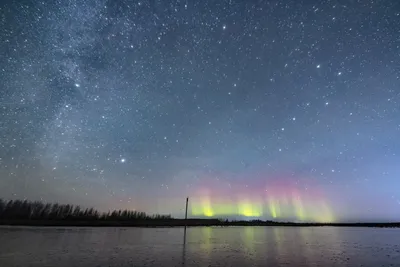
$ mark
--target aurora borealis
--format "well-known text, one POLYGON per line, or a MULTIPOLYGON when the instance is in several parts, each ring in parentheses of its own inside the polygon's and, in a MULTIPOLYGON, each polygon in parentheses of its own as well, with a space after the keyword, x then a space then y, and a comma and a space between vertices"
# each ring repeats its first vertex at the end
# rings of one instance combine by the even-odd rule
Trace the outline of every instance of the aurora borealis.
POLYGON ((5 199, 27 199, 92 206, 100 210, 129 209, 183 217, 186 196, 190 197, 190 217, 241 218, 304 221, 400 221, 400 38, 400 2, 395 0, 365 1, 307 0, 267 1, 221 0, 131 1, 95 0, 17 1, 5 0, 0 3, 0 196, 5 199))
MULTIPOLYGON (((234 189, 230 184, 230 190, 224 193, 220 190, 216 190, 203 188, 196 194, 192 200, 194 202, 191 206, 191 212, 193 216, 215 217, 222 218, 232 217, 235 218, 250 218, 254 219, 261 218, 270 218, 274 220, 306 221, 311 222, 334 222, 335 219, 331 208, 323 194, 315 188, 307 188, 306 192, 303 191, 295 184, 282 178, 274 182, 268 182, 263 188, 265 189, 255 187, 243 189, 239 186, 234 189)), ((213 186, 214 189, 219 186, 213 186)))

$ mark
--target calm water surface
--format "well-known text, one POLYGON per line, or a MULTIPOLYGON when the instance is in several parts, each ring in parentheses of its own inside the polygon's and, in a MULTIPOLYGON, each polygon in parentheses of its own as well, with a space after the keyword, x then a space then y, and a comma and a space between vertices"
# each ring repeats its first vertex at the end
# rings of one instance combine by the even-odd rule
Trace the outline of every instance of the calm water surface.
POLYGON ((387 266, 400 266, 400 229, 349 228, 333 228, 329 227, 317 228, 261 227, 216 227, 188 228, 184 244, 184 228, 161 228, 157 229, 133 228, 39 228, 17 227, 0 227, 0 267, 25 266, 61 266, 65 267, 80 266, 88 267, 97 266, 258 266, 362 266, 370 267, 387 266))

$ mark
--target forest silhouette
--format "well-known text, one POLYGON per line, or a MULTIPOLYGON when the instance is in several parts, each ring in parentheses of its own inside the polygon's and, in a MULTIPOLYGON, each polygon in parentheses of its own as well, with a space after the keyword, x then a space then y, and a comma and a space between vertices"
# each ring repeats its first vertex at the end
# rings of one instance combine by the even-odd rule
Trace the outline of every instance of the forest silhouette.
POLYGON ((129 210, 117 210, 106 212, 100 212, 93 208, 82 208, 79 206, 67 204, 49 203, 44 203, 39 201, 17 200, 13 200, 5 201, 0 198, 0 220, 52 220, 75 221, 116 221, 139 220, 167 220, 173 218, 169 215, 148 215, 144 212, 133 211, 129 210))

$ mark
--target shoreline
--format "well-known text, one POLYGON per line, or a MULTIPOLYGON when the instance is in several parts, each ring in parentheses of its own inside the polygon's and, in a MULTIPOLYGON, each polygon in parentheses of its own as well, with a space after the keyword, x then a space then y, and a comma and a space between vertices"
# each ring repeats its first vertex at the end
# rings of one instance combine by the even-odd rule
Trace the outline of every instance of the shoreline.
POLYGON ((275 226, 292 227, 358 227, 381 228, 400 228, 400 222, 386 223, 306 223, 284 222, 262 221, 223 221, 211 219, 189 219, 185 221, 184 219, 172 219, 170 220, 143 220, 121 221, 74 221, 50 220, 46 221, 40 220, 0 220, 0 226, 20 226, 43 227, 139 227, 156 228, 189 227, 219 227, 246 226, 256 226, 271 227, 275 226))

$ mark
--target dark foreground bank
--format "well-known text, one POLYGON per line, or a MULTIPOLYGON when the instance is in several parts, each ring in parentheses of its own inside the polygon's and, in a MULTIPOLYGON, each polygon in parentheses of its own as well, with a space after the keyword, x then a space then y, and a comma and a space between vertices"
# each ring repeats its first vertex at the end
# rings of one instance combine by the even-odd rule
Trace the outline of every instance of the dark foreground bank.
POLYGON ((400 223, 303 223, 285 222, 263 221, 259 220, 251 221, 227 221, 215 219, 187 219, 189 220, 179 219, 157 220, 152 219, 150 220, 115 221, 74 221, 52 220, 0 220, 0 225, 17 226, 52 226, 75 227, 80 227, 84 226, 91 227, 181 227, 186 226, 190 227, 203 226, 218 226, 222 227, 233 226, 278 226, 301 227, 321 227, 325 226, 336 227, 369 227, 392 228, 400 228, 400 223))

